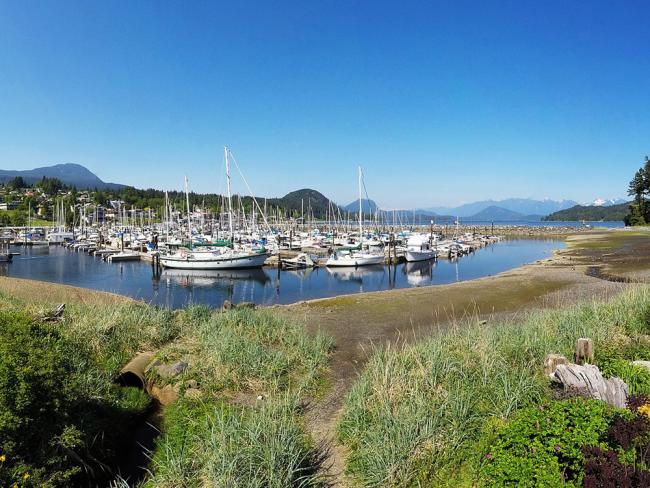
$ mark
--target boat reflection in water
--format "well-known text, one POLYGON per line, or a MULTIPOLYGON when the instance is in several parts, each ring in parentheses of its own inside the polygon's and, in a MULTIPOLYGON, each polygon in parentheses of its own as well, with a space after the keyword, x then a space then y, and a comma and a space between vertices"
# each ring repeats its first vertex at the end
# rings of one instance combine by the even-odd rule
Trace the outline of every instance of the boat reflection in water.
POLYGON ((190 270, 166 268, 160 274, 160 279, 165 281, 169 284, 175 284, 184 287, 203 287, 207 288, 216 287, 220 285, 228 286, 238 281, 244 281, 251 282, 263 285, 270 281, 265 271, 259 268, 251 269, 211 270, 190 270))
POLYGON ((370 265, 356 268, 351 267, 331 268, 330 267, 326 268, 330 277, 333 278, 340 283, 353 283, 359 285, 359 291, 364 291, 364 284, 366 284, 385 281, 383 280, 387 275, 387 269, 382 265, 370 265))
POLYGON ((404 264, 403 271, 406 276, 407 282, 412 286, 425 286, 433 283, 433 269, 435 266, 435 260, 427 260, 429 261, 408 262, 404 264))

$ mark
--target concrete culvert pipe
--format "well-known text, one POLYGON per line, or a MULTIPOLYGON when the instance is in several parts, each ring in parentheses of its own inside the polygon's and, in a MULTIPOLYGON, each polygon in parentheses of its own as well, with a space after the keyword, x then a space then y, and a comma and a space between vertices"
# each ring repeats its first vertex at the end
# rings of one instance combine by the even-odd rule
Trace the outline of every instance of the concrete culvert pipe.
POLYGON ((123 367, 116 379, 116 382, 123 386, 137 387, 142 389, 146 389, 147 383, 146 385, 145 371, 154 359, 154 353, 150 352, 143 352, 139 353, 123 367))

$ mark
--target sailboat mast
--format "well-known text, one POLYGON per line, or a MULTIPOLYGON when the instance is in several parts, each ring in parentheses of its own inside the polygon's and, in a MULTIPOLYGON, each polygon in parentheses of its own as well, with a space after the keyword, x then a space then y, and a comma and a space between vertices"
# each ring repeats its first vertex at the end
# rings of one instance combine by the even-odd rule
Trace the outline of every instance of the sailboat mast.
POLYGON ((362 191, 362 169, 360 165, 358 168, 358 183, 359 205, 359 223, 360 243, 362 248, 363 237, 363 233, 362 220, 363 216, 362 209, 362 197, 361 199, 362 191))
POLYGON ((228 148, 224 146, 225 161, 226 171, 227 189, 228 205, 228 211, 229 223, 231 238, 231 244, 234 243, 234 235, 232 215, 232 203, 231 186, 230 167, 228 153, 228 148))
POLYGON ((188 178, 189 177, 185 176, 185 185, 186 203, 187 207, 188 229, 188 237, 190 241, 190 250, 192 247, 192 241, 191 218, 190 210, 189 195, 189 187, 188 178))

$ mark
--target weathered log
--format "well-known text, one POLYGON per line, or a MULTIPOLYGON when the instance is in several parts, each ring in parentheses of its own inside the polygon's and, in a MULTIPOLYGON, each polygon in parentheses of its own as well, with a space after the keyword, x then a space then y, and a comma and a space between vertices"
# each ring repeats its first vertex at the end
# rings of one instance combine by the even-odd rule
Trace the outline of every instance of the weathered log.
POLYGON ((590 363, 593 362, 594 354, 594 348, 593 341, 588 338, 579 338, 576 343, 575 362, 578 364, 590 363))
POLYGON ((597 367, 593 365, 559 364, 552 376, 552 380, 562 385, 565 390, 575 389, 578 390, 586 390, 592 398, 604 401, 613 406, 620 408, 625 408, 629 391, 628 386, 620 378, 616 378, 605 379, 597 367))

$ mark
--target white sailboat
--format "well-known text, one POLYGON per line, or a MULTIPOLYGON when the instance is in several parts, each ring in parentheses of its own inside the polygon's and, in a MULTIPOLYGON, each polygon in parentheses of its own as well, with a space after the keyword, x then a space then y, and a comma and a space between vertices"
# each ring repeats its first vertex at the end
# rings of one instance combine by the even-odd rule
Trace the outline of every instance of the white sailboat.
POLYGON ((336 251, 327 259, 326 266, 331 267, 353 267, 383 264, 384 260, 384 255, 383 251, 365 251, 363 247, 363 220, 362 197, 361 193, 363 175, 361 167, 359 165, 359 180, 358 184, 359 196, 359 228, 360 250, 354 250, 336 251))
MULTIPOLYGON (((198 269, 203 270, 226 269, 261 268, 268 258, 268 254, 264 248, 257 250, 249 250, 244 248, 226 247, 199 251, 193 250, 190 243, 190 249, 181 248, 175 254, 160 256, 160 263, 164 268, 185 269, 198 269)), ((234 247, 234 231, 232 215, 232 203, 229 152, 228 148, 224 146, 228 200, 228 214, 231 237, 230 242, 234 247)), ((188 225, 190 240, 192 235, 189 202, 189 196, 186 179, 186 193, 188 217, 188 225)))

